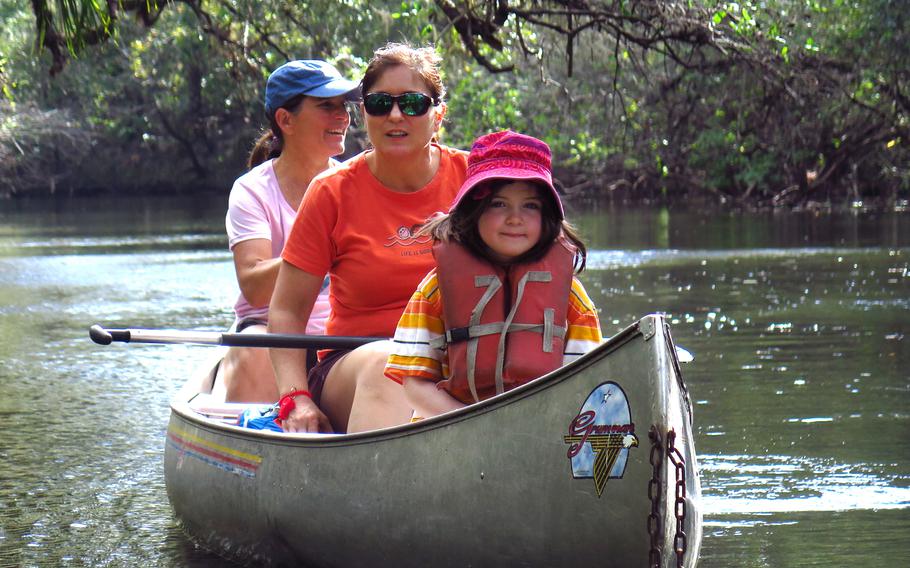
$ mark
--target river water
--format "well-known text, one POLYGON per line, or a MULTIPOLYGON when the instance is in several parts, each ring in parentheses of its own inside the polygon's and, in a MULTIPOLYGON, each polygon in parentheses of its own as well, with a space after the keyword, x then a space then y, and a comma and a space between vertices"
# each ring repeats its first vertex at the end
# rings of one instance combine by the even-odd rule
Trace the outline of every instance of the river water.
MULTIPOLYGON (((696 355, 682 370, 693 398, 705 504, 705 533, 701 567, 910 566, 910 212, 871 212, 858 208, 842 213, 752 213, 706 212, 575 202, 572 216, 589 243, 589 268, 581 277, 600 310, 605 334, 613 334, 649 311, 668 313, 676 342, 696 355)), ((87 337, 88 326, 223 330, 230 324, 237 287, 222 227, 226 195, 196 198, 92 199, 0 203, 0 566, 221 566, 227 563, 192 545, 175 522, 165 493, 162 461, 169 400, 190 371, 212 353, 208 347, 136 345, 95 346, 87 337)))

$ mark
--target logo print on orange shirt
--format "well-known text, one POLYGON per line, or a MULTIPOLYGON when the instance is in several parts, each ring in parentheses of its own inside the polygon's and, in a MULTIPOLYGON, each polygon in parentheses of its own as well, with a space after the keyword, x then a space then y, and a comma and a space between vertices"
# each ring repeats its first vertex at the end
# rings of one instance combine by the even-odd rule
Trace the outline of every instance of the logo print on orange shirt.
POLYGON ((415 236, 415 233, 419 230, 422 225, 416 224, 410 227, 400 226, 395 234, 387 237, 386 247, 399 246, 409 246, 426 244, 432 240, 431 235, 425 235, 415 236))

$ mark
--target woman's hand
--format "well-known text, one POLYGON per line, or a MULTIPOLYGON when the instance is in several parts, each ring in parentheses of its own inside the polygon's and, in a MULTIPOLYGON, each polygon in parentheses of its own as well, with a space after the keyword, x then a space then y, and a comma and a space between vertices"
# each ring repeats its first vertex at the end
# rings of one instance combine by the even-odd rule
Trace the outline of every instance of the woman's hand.
POLYGON ((286 432, 319 433, 332 433, 334 430, 330 422, 326 416, 310 398, 306 396, 299 396, 294 398, 296 406, 281 424, 282 429, 286 432))

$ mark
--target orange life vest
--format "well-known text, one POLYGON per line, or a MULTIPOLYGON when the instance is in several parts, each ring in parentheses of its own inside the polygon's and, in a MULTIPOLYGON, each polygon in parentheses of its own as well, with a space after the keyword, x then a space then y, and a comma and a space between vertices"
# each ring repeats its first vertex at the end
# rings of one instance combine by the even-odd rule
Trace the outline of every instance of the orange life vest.
POLYGON ((442 297, 446 329, 445 337, 436 346, 446 345, 450 377, 439 384, 456 399, 469 404, 499 394, 560 367, 563 361, 569 295, 573 276, 575 247, 560 237, 540 261, 502 268, 479 258, 457 243, 437 243, 433 250, 437 265, 437 274, 442 297))

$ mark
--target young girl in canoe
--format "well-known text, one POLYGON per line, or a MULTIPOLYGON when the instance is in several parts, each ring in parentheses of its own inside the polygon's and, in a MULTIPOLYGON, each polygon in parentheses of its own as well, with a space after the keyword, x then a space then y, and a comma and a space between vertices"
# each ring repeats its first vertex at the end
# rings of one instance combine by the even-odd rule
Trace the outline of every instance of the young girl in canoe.
POLYGON ((406 307, 395 332, 394 347, 385 367, 385 376, 402 384, 416 418, 432 416, 489 398, 552 371, 596 347, 602 338, 596 309, 573 272, 583 270, 587 250, 573 228, 565 220, 560 198, 552 183, 550 150, 546 142, 507 130, 479 137, 471 148, 466 179, 447 214, 432 218, 421 231, 434 237, 433 252, 437 265, 423 280, 406 307))

